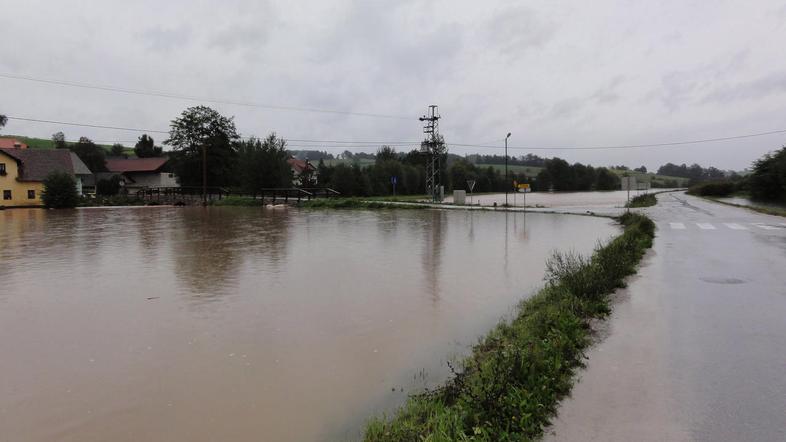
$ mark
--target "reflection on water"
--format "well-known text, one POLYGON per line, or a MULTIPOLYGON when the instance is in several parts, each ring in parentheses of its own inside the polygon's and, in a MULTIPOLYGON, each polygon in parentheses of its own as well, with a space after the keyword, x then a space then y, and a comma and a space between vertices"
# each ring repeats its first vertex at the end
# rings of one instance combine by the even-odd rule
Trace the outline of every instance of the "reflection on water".
POLYGON ((8 210, 0 213, 0 355, 0 439, 33 441, 242 440, 330 440, 355 438, 367 416, 394 408, 411 392, 442 382, 450 373, 444 361, 461 355, 519 301, 542 284, 545 257, 555 248, 588 252, 596 242, 617 232, 607 219, 536 214, 417 210, 337 211, 264 210, 255 208, 117 208, 66 211, 8 210))

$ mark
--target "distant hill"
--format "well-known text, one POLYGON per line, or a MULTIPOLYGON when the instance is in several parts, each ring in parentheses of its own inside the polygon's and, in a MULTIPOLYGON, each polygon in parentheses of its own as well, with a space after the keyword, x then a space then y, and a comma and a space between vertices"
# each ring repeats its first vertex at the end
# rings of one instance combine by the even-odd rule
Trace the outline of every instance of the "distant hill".
MULTIPOLYGON (((51 139, 47 139, 8 134, 0 134, 0 138, 14 138, 26 144, 31 148, 38 149, 54 149, 54 144, 51 139)), ((125 155, 134 156, 134 152, 133 148, 126 147, 124 151, 125 155)), ((108 152, 111 150, 111 145, 103 144, 96 144, 103 148, 108 152)), ((67 143, 72 145, 72 142, 67 143)))

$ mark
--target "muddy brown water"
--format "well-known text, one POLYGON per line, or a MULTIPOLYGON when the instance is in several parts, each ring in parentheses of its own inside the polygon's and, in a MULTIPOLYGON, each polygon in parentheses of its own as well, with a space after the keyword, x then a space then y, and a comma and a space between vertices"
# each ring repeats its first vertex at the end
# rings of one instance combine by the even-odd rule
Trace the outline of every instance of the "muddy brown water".
POLYGON ((347 211, 268 210, 252 208, 120 208, 65 211, 5 210, 0 216, 0 440, 17 441, 261 441, 357 440, 366 418, 400 406, 408 394, 444 381, 450 374, 446 361, 465 355, 474 342, 511 311, 513 306, 541 286, 546 258, 553 249, 589 252, 596 242, 613 236, 619 229, 608 219, 560 215, 417 210, 347 211))

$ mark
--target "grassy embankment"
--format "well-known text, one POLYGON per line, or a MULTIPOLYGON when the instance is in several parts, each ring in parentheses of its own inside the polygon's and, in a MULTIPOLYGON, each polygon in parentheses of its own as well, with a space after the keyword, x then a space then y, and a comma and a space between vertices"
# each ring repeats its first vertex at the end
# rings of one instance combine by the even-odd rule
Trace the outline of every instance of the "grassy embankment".
POLYGON ((539 437, 557 410, 558 403, 571 389, 575 372, 583 363, 584 351, 592 342, 591 320, 607 316, 611 309, 610 294, 616 289, 624 286, 624 278, 634 273, 637 265, 654 238, 654 223, 643 215, 630 213, 618 218, 625 231, 606 245, 597 247, 590 259, 574 255, 555 254, 547 264, 547 284, 539 293, 521 303, 515 319, 501 323, 484 338, 460 365, 454 378, 437 390, 410 397, 405 405, 392 416, 372 419, 367 425, 365 435, 366 441, 411 441, 415 440, 446 441, 473 440, 480 441, 525 440, 539 437))
MULTIPOLYGON (((2 138, 14 138, 26 144, 31 148, 36 149, 54 149, 55 147, 53 141, 49 139, 30 137, 15 135, 10 135, 2 134, 2 138)), ((124 150, 124 154, 130 157, 136 157, 133 148, 126 147, 124 150)), ((108 154, 111 150, 111 145, 97 143, 97 145, 105 149, 108 154)), ((69 144, 74 144, 70 140, 69 144)))
POLYGON ((711 181, 692 186, 687 192, 688 194, 701 197, 717 203, 752 210, 761 213, 778 216, 786 216, 786 207, 780 207, 757 205, 755 201, 751 201, 751 205, 743 204, 739 204, 720 200, 717 198, 728 197, 733 197, 750 198, 747 193, 738 191, 738 187, 734 182, 726 181, 711 181))
POLYGON ((761 213, 770 215, 786 217, 786 208, 773 207, 765 206, 749 205, 739 204, 734 203, 720 200, 715 197, 702 197, 704 198, 717 203, 740 208, 752 210, 761 213))
POLYGON ((657 199, 654 193, 648 193, 646 194, 638 195, 630 200, 630 202, 626 204, 626 207, 631 208, 635 208, 648 207, 653 206, 657 204, 657 199))

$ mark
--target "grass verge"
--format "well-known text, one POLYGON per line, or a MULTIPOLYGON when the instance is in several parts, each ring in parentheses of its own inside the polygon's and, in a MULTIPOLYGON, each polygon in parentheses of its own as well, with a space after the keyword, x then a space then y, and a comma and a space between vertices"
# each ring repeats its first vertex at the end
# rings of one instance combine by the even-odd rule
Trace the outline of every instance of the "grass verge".
POLYGON ((720 200, 715 198, 709 197, 702 197, 708 200, 721 204, 740 208, 747 209, 761 213, 770 215, 786 217, 786 208, 781 208, 761 206, 754 206, 750 205, 738 204, 720 200))
POLYGON ((555 414, 559 400, 571 390, 575 370, 583 365, 584 350, 591 344, 591 320, 604 317, 610 312, 609 295, 616 289, 624 286, 624 278, 635 273, 636 266, 654 238, 654 223, 644 215, 629 213, 618 218, 625 231, 606 245, 598 246, 590 258, 569 254, 556 254, 547 262, 547 284, 538 294, 522 302, 514 319, 500 323, 473 350, 472 354, 454 368, 455 376, 441 388, 410 397, 406 404, 389 417, 375 418, 368 422, 365 431, 365 441, 490 441, 527 440, 541 436, 544 428, 555 414))
POLYGON ((370 201, 366 199, 356 198, 331 198, 329 199, 317 199, 301 202, 300 206, 306 208, 320 208, 343 209, 424 209, 429 207, 425 205, 409 204, 397 204, 393 202, 377 201, 370 201))
POLYGON ((631 208, 635 208, 648 207, 653 206, 657 204, 657 199, 655 194, 648 193, 646 194, 639 195, 631 199, 629 203, 626 204, 626 207, 631 208))

